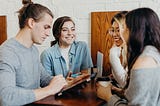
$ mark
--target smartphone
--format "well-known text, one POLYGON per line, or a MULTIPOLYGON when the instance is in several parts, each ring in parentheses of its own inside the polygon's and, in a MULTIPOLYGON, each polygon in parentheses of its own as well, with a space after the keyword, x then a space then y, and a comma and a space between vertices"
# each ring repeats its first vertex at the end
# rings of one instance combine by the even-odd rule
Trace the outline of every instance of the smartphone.
POLYGON ((71 74, 71 77, 75 78, 83 74, 79 73, 75 73, 77 74, 71 74))

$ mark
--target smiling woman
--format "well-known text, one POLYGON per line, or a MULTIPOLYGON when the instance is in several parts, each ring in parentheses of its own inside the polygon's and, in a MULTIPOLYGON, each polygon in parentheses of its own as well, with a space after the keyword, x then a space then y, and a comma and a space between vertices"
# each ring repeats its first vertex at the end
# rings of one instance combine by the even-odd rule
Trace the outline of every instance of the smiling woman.
POLYGON ((91 55, 93 60, 93 64, 96 65, 97 61, 97 51, 99 51, 104 54, 103 63, 103 75, 107 75, 111 73, 111 66, 109 60, 109 51, 113 44, 113 40, 111 36, 109 35, 108 30, 111 26, 111 20, 113 16, 117 13, 118 13, 118 11, 114 11, 112 12, 92 12, 91 15, 91 55))
POLYGON ((160 83, 158 82, 160 79, 159 74, 160 76, 160 25, 160 21, 158 15, 152 9, 148 8, 138 8, 128 12, 126 16, 125 14, 125 19, 124 24, 126 24, 127 31, 125 28, 127 32, 125 36, 127 37, 128 35, 127 42, 127 46, 128 48, 127 53, 129 54, 127 58, 128 58, 128 75, 127 82, 125 86, 124 93, 123 97, 118 95, 112 94, 111 90, 111 86, 104 87, 100 85, 97 84, 97 96, 107 101, 107 105, 110 106, 121 106, 119 105, 128 106, 160 106, 159 92, 160 88, 160 83))
POLYGON ((88 69, 92 67, 92 60, 90 54, 89 49, 86 43, 81 41, 75 41, 77 34, 76 36, 75 24, 71 18, 67 16, 64 16, 59 18, 54 22, 52 32, 53 30, 53 35, 55 39, 56 40, 52 42, 51 47, 42 52, 41 57, 41 61, 43 65, 49 74, 54 76, 59 74, 63 74, 63 76, 67 78, 70 73, 75 74, 81 72, 81 74, 85 74, 88 73, 88 69))

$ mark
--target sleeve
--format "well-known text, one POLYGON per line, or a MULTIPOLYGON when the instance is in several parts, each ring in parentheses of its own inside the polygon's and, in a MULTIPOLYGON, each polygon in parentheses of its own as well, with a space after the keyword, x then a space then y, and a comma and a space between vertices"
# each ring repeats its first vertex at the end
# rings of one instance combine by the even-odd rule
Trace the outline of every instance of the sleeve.
MULTIPOLYGON (((130 78, 130 82, 128 88, 126 90, 125 95, 129 102, 128 104, 131 105, 137 105, 141 106, 142 105, 146 106, 145 102, 146 103, 153 102, 151 98, 148 97, 152 94, 149 93, 154 93, 149 91, 152 90, 153 90, 151 86, 153 86, 152 83, 153 78, 151 79, 149 79, 153 76, 151 75, 153 74, 145 72, 149 70, 143 69, 140 70, 132 70, 131 73, 130 78)), ((151 70, 148 71, 152 72, 151 70)), ((154 74, 154 71, 153 72, 154 74)), ((155 78, 156 80, 156 77, 155 78)), ((153 97, 154 99, 154 96, 153 97)))
POLYGON ((24 89, 26 88, 16 86, 16 80, 17 80, 15 76, 16 76, 16 71, 15 69, 16 67, 12 65, 12 62, 14 62, 14 64, 19 64, 17 60, 17 58, 13 58, 17 56, 16 55, 12 53, 7 53, 10 51, 3 53, 0 49, 0 105, 2 106, 15 105, 13 106, 18 105, 22 105, 30 103, 35 101, 35 95, 33 91, 34 90, 28 89, 24 89), (13 60, 15 61, 10 61, 13 60))
POLYGON ((108 106, 129 106, 127 105, 127 101, 128 100, 122 99, 116 95, 113 95, 107 103, 108 106))
POLYGON ((51 70, 52 65, 50 57, 50 55, 46 50, 44 51, 43 51, 40 57, 41 61, 42 64, 45 69, 49 74, 53 76, 52 68, 51 70))
POLYGON ((53 77, 46 71, 42 65, 43 64, 39 64, 39 68, 41 69, 39 69, 41 72, 40 81, 40 85, 41 87, 45 87, 45 86, 49 85, 49 84, 53 77))
POLYGON ((120 48, 118 47, 113 47, 110 49, 109 60, 110 58, 110 63, 112 67, 112 73, 115 79, 119 84, 121 87, 124 87, 126 83, 127 76, 127 72, 122 65, 119 56, 120 58, 120 48))
POLYGON ((84 50, 83 55, 84 56, 82 60, 81 70, 87 69, 93 67, 93 65, 91 55, 89 49, 89 48, 85 42, 84 41, 84 45, 82 46, 84 46, 84 50))
MULTIPOLYGON (((111 106, 143 106, 141 105, 146 106, 146 104, 144 103, 150 102, 147 97, 148 96, 150 89, 148 86, 147 88, 149 80, 152 80, 148 78, 150 77, 150 74, 141 72, 142 71, 136 72, 134 71, 136 70, 132 71, 131 70, 130 82, 128 87, 125 92, 125 95, 126 99, 122 99, 116 95, 113 95, 109 101, 108 100, 108 105, 111 106)), ((138 71, 137 69, 136 71, 138 71)), ((146 71, 145 69, 144 71, 146 71)))

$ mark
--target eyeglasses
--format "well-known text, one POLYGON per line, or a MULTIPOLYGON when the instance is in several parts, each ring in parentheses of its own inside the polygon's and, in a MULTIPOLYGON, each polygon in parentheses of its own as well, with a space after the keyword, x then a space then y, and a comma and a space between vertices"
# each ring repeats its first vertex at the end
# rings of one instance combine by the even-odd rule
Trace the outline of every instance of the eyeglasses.
POLYGON ((115 29, 111 27, 112 28, 110 28, 106 31, 111 35, 115 34, 113 33, 119 34, 119 29, 115 29))

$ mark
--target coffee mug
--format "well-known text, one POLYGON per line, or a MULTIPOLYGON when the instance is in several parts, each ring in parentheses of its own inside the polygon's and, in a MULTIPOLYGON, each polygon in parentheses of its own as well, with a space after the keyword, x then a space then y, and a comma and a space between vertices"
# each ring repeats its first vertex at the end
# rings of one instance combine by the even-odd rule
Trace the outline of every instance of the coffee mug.
POLYGON ((111 81, 109 77, 97 77, 96 82, 105 87, 107 87, 111 82, 111 81))

